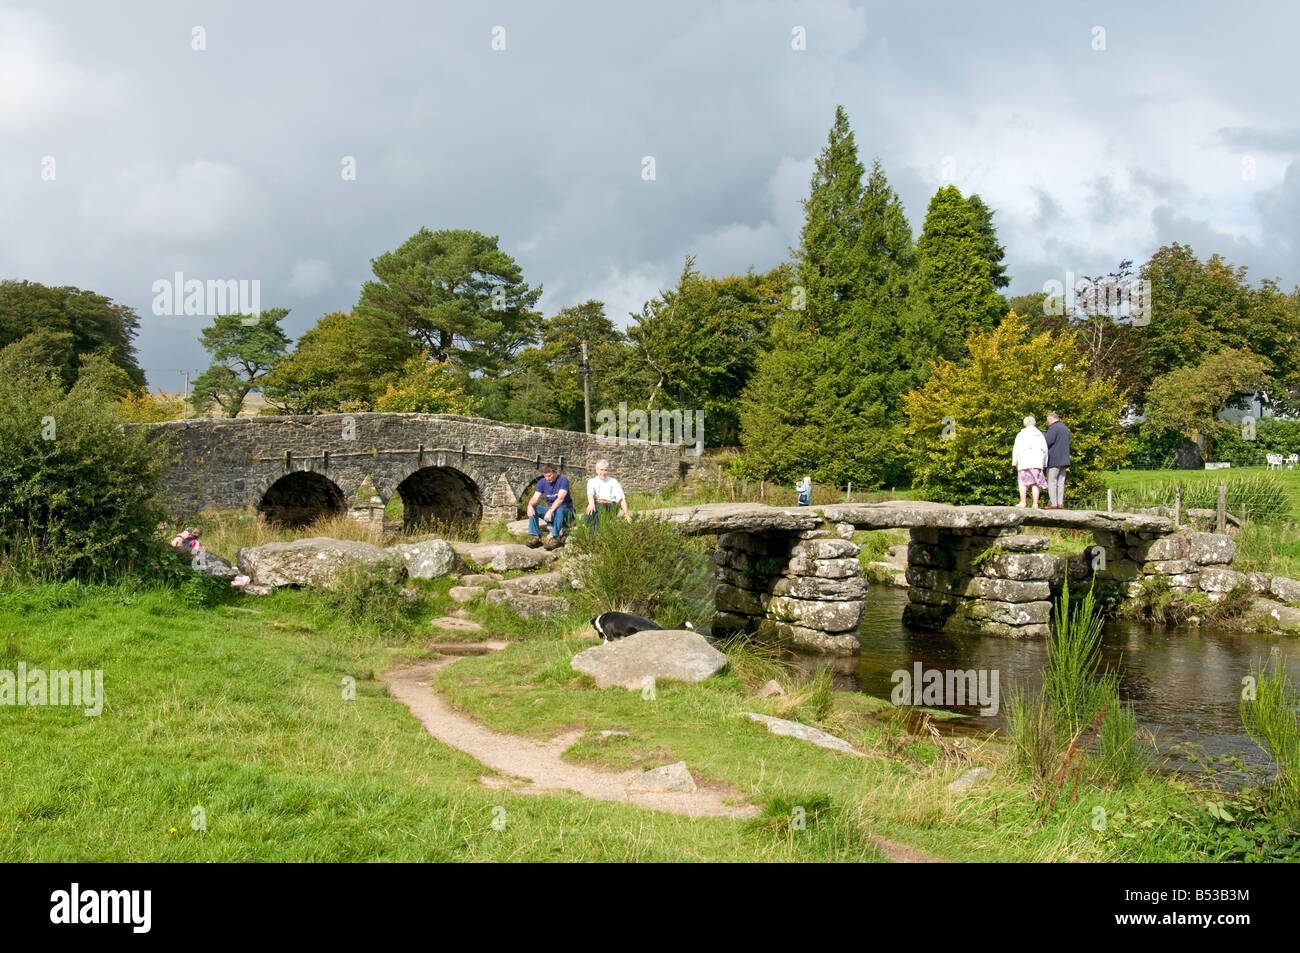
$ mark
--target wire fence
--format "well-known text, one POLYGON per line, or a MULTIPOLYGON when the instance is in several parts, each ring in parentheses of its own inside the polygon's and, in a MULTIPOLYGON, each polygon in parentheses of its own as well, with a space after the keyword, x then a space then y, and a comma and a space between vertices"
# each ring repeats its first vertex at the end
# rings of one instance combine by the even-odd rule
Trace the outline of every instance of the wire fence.
MULTIPOLYGON (((1165 516, 1193 525, 1220 527, 1239 525, 1249 522, 1275 524, 1295 522, 1296 510, 1289 486, 1276 472, 1261 469, 1241 471, 1187 471, 1190 476, 1180 479, 1154 479, 1121 486, 1085 497, 1074 497, 1067 482, 1065 505, 1071 509, 1142 513, 1165 516)), ((793 485, 740 478, 719 470, 699 472, 699 478, 680 493, 682 503, 761 502, 779 506, 797 506, 797 492, 793 485)), ((916 497, 909 488, 872 489, 814 484, 811 504, 824 505, 847 502, 868 503, 916 497)), ((1046 505, 1047 493, 1041 494, 1040 505, 1046 505)))

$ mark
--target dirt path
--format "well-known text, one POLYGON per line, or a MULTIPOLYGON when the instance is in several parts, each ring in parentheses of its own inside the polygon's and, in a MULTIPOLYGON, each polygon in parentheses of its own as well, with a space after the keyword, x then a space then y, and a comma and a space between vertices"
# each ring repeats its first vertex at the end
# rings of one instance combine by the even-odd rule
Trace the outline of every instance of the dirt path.
POLYGON ((513 789, 521 793, 548 793, 563 789, 594 799, 627 803, 644 808, 699 817, 707 816, 735 818, 755 817, 758 808, 747 804, 723 804, 723 792, 702 785, 694 793, 630 793, 625 789, 640 772, 634 770, 618 773, 605 772, 563 761, 559 755, 585 734, 581 729, 542 743, 491 729, 454 710, 432 688, 433 675, 457 658, 429 659, 388 674, 385 678, 394 696, 408 706, 433 737, 466 753, 505 776, 522 779, 525 783, 513 789))
MULTIPOLYGON (((507 788, 518 793, 549 793, 564 789, 594 799, 627 803, 643 808, 699 817, 749 818, 757 815, 758 809, 750 804, 726 804, 721 800, 728 792, 700 785, 694 793, 628 793, 627 787, 640 772, 634 770, 618 773, 602 771, 562 761, 561 754, 584 735, 583 729, 569 732, 543 743, 490 729, 448 705, 432 687, 435 672, 465 656, 505 648, 503 641, 441 645, 438 650, 457 654, 423 661, 388 673, 385 678, 394 696, 405 704, 433 737, 472 756, 505 778, 480 778, 485 785, 507 788)), ((917 849, 876 835, 870 839, 892 862, 911 863, 944 862, 917 849)))

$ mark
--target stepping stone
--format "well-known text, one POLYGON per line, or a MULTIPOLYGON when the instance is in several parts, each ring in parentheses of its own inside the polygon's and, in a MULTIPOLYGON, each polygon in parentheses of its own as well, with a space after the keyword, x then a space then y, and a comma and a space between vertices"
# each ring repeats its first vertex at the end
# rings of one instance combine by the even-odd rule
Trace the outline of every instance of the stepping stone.
POLYGON ((453 617, 442 617, 431 620, 430 624, 435 627, 450 631, 473 632, 482 630, 483 626, 478 622, 468 619, 453 617))
POLYGON ((482 586, 456 586, 449 589, 449 595, 454 601, 461 602, 467 602, 486 591, 482 586))
POLYGON ((772 734, 804 740, 821 747, 860 757, 866 757, 866 755, 852 747, 849 742, 808 725, 788 720, 750 712, 742 712, 748 717, 765 725, 772 734))
POLYGON ((682 761, 647 771, 635 778, 628 787, 630 792, 653 793, 693 793, 696 789, 695 781, 687 768, 686 762, 682 761))
POLYGON ((492 585, 496 581, 493 576, 482 574, 469 574, 462 577, 461 582, 463 586, 483 587, 492 585))

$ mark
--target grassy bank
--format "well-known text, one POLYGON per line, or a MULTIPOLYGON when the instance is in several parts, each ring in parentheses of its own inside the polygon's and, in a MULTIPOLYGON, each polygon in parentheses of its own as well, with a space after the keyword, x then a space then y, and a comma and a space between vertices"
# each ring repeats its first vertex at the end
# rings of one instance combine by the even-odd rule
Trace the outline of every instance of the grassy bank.
POLYGON ((103 669, 106 701, 99 718, 68 708, 0 707, 0 755, 7 767, 0 819, 0 858, 7 860, 873 860, 880 856, 869 837, 879 834, 952 859, 1196 859, 1213 855, 1196 841, 1199 796, 1173 781, 1147 779, 1128 791, 1086 792, 1077 804, 1062 804, 1041 824, 1038 800, 1010 768, 1004 746, 967 740, 965 748, 906 731, 904 719, 880 711, 884 704, 786 678, 790 699, 760 700, 750 691, 757 680, 781 670, 737 649, 728 672, 699 686, 661 684, 653 701, 620 689, 599 691, 567 666, 573 653, 589 644, 579 614, 552 620, 520 620, 503 608, 471 603, 471 614, 517 642, 500 655, 459 661, 440 675, 450 699, 493 727, 539 738, 579 725, 587 732, 567 756, 614 768, 687 760, 700 782, 725 785, 765 810, 759 820, 691 819, 565 795, 531 796, 494 791, 478 782, 489 770, 431 739, 404 707, 388 696, 379 675, 400 658, 426 654, 427 620, 448 610, 445 581, 420 586, 421 599, 395 616, 353 626, 316 594, 283 591, 265 599, 190 606, 176 589, 41 585, 10 589, 0 601, 0 629, 7 633, 3 667, 103 669), (772 735, 739 713, 752 710, 796 717, 834 729, 875 754, 859 760, 772 735), (943 786, 971 762, 994 767, 994 781, 964 796, 946 793, 943 786), (1090 827, 1096 805, 1116 820, 1103 832, 1090 827), (796 806, 812 819, 802 831, 789 823, 796 806), (344 699, 344 678, 355 679, 356 700, 344 699), (504 808, 505 830, 492 828, 504 808), (195 830, 200 807, 207 830, 195 830), (601 738, 602 729, 630 733, 601 738))

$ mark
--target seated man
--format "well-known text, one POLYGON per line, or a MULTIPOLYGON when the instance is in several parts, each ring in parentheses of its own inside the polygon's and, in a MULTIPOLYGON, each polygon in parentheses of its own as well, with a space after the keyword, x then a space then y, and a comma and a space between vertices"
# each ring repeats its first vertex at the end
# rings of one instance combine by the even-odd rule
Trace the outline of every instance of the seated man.
POLYGON ((558 540, 565 526, 573 517, 574 512, 571 499, 570 486, 567 477, 560 475, 556 466, 547 463, 527 507, 529 521, 530 547, 541 546, 539 521, 550 523, 550 535, 545 545, 547 549, 555 549, 559 544, 558 540), (539 505, 544 499, 547 504, 543 516, 539 505))

